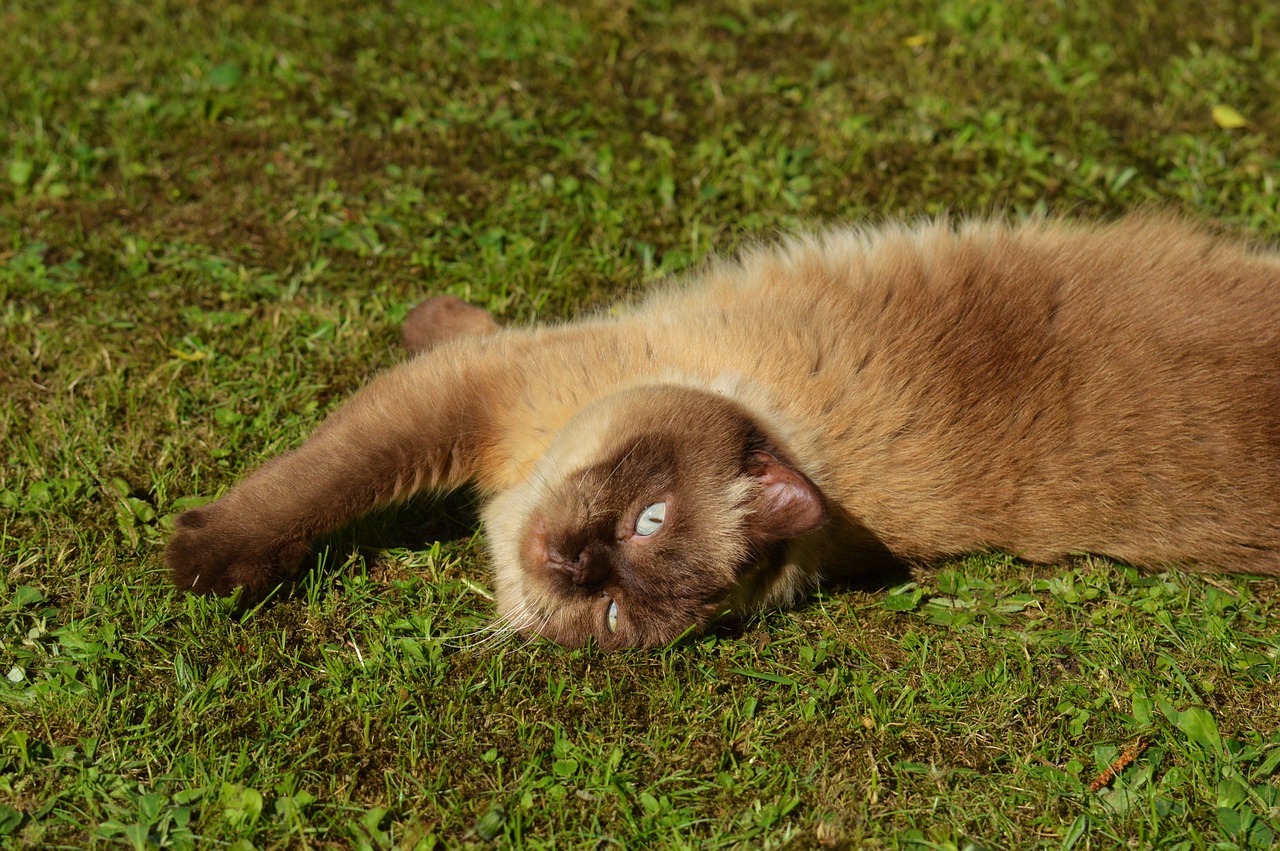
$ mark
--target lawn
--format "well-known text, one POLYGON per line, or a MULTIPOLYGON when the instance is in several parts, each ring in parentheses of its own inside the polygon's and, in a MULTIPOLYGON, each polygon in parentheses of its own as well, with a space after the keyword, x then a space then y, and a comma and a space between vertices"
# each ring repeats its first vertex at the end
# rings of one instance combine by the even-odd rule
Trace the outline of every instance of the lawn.
POLYGON ((837 2, 333 2, 11 0, 0 4, 0 736, 0 845, 49 848, 781 847, 960 848, 1267 847, 1280 838, 1280 582, 1149 573, 1091 559, 1054 569, 987 554, 942 566, 904 587, 830 588, 803 606, 649 652, 568 651, 542 643, 484 641, 493 609, 483 547, 467 494, 411 504, 330 538, 307 579, 251 613, 173 592, 160 559, 175 513, 219 493, 271 455, 292 446, 371 374, 397 361, 398 321, 425 294, 458 294, 512 323, 572 317, 750 241, 823 224, 920 216, 1049 212, 1091 219, 1156 205, 1271 243, 1280 237, 1280 12, 1266 0, 837 2), (1109 784, 1092 782, 1119 758, 1109 784))

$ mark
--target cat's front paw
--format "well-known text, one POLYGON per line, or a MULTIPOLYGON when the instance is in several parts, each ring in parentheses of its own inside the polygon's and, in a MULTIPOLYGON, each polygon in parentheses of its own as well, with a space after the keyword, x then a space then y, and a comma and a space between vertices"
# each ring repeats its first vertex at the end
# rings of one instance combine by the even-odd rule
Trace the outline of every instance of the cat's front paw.
POLYGON ((219 502, 182 513, 176 520, 177 530, 167 545, 164 560, 177 587, 197 594, 225 596, 243 587, 241 603, 251 603, 260 600, 275 587, 294 576, 308 551, 307 542, 272 539, 264 536, 262 529, 229 514, 219 502))
POLYGON ((482 308, 476 307, 454 296, 443 295, 430 298, 413 308, 405 318, 402 329, 402 339, 407 349, 414 353, 428 351, 445 342, 462 337, 487 335, 498 330, 499 326, 491 314, 482 308))

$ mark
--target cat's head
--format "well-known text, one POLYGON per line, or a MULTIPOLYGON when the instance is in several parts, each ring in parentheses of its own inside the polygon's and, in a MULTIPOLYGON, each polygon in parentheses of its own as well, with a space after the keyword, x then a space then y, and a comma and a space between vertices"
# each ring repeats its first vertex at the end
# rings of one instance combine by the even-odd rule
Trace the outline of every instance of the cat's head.
POLYGON ((524 484, 496 497, 484 516, 496 567, 496 589, 500 616, 523 633, 540 635, 569 647, 594 641, 605 648, 661 645, 692 628, 699 629, 728 608, 760 572, 776 568, 788 541, 817 529, 827 520, 827 505, 815 484, 791 463, 782 450, 738 404, 712 393, 674 385, 627 390, 589 405, 562 429, 524 484))

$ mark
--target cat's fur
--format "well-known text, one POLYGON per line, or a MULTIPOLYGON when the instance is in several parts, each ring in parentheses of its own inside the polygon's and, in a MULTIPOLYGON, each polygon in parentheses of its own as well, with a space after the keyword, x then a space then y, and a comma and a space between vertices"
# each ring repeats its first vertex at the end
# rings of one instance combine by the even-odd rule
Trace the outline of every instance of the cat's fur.
POLYGON ((831 232, 717 264, 617 315, 552 327, 497 331, 485 313, 451 301, 427 302, 406 325, 406 341, 423 354, 380 376, 328 419, 303 446, 269 462, 214 503, 182 514, 165 558, 179 587, 222 595, 241 585, 253 599, 297 573, 313 536, 417 491, 474 483, 487 502, 483 516, 493 558, 499 612, 510 627, 567 644, 655 645, 717 615, 790 602, 826 575, 855 573, 890 558, 921 562, 991 548, 1046 563, 1087 551, 1152 569, 1166 565, 1280 576, 1280 259, 1167 218, 1145 216, 1095 228, 1054 222, 929 224, 831 232), (636 515, 662 499, 668 519, 656 535, 639 536, 636 515))

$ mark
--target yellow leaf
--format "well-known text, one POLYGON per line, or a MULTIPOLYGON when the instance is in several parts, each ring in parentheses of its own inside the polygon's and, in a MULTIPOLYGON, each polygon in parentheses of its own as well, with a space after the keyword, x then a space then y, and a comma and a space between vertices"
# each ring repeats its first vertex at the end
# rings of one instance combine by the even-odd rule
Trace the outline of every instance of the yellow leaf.
POLYGON ((1219 104, 1212 107, 1212 117, 1217 125, 1225 129, 1236 129, 1247 125, 1249 121, 1237 110, 1230 105, 1219 104))
POLYGON ((902 43, 907 47, 916 48, 923 46, 928 40, 928 36, 925 34, 918 34, 904 38, 902 43))

